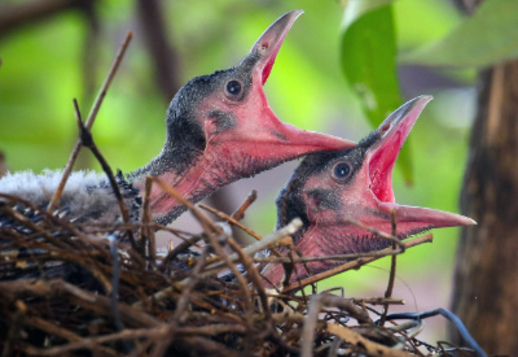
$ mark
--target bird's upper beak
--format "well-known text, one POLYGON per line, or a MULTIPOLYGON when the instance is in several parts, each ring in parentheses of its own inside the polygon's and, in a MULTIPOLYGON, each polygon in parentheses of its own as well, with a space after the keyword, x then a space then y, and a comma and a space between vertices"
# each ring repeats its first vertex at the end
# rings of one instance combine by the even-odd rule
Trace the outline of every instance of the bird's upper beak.
POLYGON ((407 102, 390 115, 378 128, 379 139, 371 145, 364 156, 364 169, 368 169, 369 187, 377 201, 377 209, 388 215, 394 211, 399 231, 405 231, 409 232, 423 230, 424 227, 433 228, 472 225, 477 223, 473 220, 464 216, 447 212, 425 208, 402 205, 396 204, 392 186, 392 173, 397 156, 418 117, 426 105, 433 98, 430 96, 420 96, 407 102))
POLYGON ((285 14, 275 21, 258 39, 242 62, 243 63, 253 59, 254 64, 251 70, 252 81, 249 95, 242 107, 233 108, 233 112, 237 114, 238 122, 236 131, 233 135, 233 140, 239 142, 239 149, 247 151, 250 156, 267 160, 272 159, 289 160, 316 151, 327 151, 342 150, 355 146, 353 142, 336 137, 300 129, 294 126, 280 121, 270 107, 264 93, 263 86, 268 78, 277 55, 285 37, 296 19, 303 13, 300 9, 285 14))
POLYGON ((262 80, 261 83, 264 84, 268 78, 280 48, 287 34, 296 20, 303 12, 302 10, 294 10, 283 15, 267 28, 255 43, 248 54, 253 56, 259 53, 260 57, 255 66, 255 71, 260 72, 262 80))

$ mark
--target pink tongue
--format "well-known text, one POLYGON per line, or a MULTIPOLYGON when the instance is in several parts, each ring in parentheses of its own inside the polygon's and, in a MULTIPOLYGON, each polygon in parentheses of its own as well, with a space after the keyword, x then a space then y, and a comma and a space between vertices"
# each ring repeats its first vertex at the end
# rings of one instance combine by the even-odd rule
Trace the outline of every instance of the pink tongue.
POLYGON ((275 60, 275 56, 273 56, 267 64, 266 64, 262 74, 262 85, 264 86, 269 76, 273 66, 275 60))
POLYGON ((371 190, 380 201, 385 202, 395 202, 395 198, 392 187, 392 174, 395 162, 402 145, 400 133, 396 132, 387 141, 383 143, 382 147, 378 148, 369 160, 369 176, 371 183, 371 190))

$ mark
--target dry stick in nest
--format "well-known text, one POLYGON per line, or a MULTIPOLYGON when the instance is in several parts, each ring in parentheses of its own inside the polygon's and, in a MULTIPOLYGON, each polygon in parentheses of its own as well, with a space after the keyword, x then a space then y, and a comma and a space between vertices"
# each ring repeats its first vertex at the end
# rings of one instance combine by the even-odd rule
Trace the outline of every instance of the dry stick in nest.
MULTIPOLYGON (((131 31, 127 33, 127 34, 117 53, 115 58, 108 72, 107 76, 93 105, 85 126, 89 130, 91 129, 103 100, 125 54, 133 35, 131 31)), ((64 170, 62 178, 47 208, 48 211, 52 212, 57 208, 61 196, 67 181, 72 171, 73 166, 77 158, 82 145, 81 140, 78 138, 70 157, 64 170)))
POLYGON ((195 266, 191 274, 192 278, 189 283, 184 288, 181 295, 176 304, 176 309, 170 320, 171 322, 168 326, 163 336, 168 338, 154 345, 150 355, 153 357, 158 357, 163 356, 168 344, 173 340, 178 328, 184 321, 184 314, 188 311, 187 306, 190 301, 190 295, 196 286, 200 281, 199 274, 205 264, 205 260, 208 255, 208 249, 205 248, 198 262, 195 266))
MULTIPOLYGON (((385 292, 385 298, 391 298, 395 280, 397 259, 397 255, 392 255, 391 260, 391 265, 388 283, 387 288, 385 292)), ((396 220, 395 211, 391 210, 391 224, 392 236, 397 237, 397 233, 396 220)), ((384 326, 384 325, 388 311, 389 306, 388 304, 384 306, 382 315, 380 321, 380 326, 384 326)), ((393 250, 396 250, 396 244, 394 243, 392 247, 393 250)))
POLYGON ((244 267, 247 272, 249 277, 259 296, 263 310, 263 313, 266 315, 265 319, 267 323, 271 333, 275 333, 275 329, 272 323, 272 317, 270 309, 268 303, 265 289, 263 283, 262 283, 260 274, 256 267, 253 263, 252 260, 235 241, 231 236, 228 241, 229 244, 239 257, 244 267))
POLYGON ((246 211, 249 207, 257 198, 257 190, 253 189, 249 195, 246 199, 235 212, 233 212, 231 216, 237 221, 239 221, 243 219, 246 211))
POLYGON ((396 305, 405 305, 405 301, 403 299, 389 298, 376 297, 374 298, 355 298, 353 297, 348 299, 356 303, 362 304, 363 307, 365 304, 378 305, 383 305, 387 304, 396 305))
MULTIPOLYGON (((0 198, 4 198, 6 201, 19 203, 43 216, 43 221, 50 225, 52 229, 58 227, 73 236, 79 237, 97 250, 104 251, 104 243, 99 239, 90 237, 87 233, 83 233, 76 228, 81 228, 81 225, 75 225, 66 220, 63 220, 47 211, 42 209, 34 204, 17 196, 8 194, 0 193, 0 198)), ((70 248, 71 245, 74 249, 79 249, 82 247, 81 240, 69 240, 65 243, 62 239, 49 234, 53 233, 47 230, 43 230, 40 226, 36 225, 25 216, 13 210, 5 203, 0 203, 0 210, 4 211, 10 216, 14 218, 22 225, 36 232, 57 247, 62 248, 70 248)), ((108 231, 111 232, 118 229, 115 224, 114 229, 111 225, 108 231)), ((142 265, 143 262, 139 259, 136 263, 142 265)))
POLYGON ((85 338, 73 332, 57 326, 46 320, 33 316, 29 317, 25 315, 20 319, 24 324, 46 332, 52 335, 65 339, 70 342, 63 346, 54 347, 58 349, 58 351, 53 350, 53 348, 39 349, 29 346, 25 347, 23 351, 31 355, 43 356, 48 355, 59 355, 63 353, 63 349, 70 351, 79 348, 73 343, 81 344, 85 347, 90 348, 93 352, 97 352, 107 356, 120 356, 117 352, 107 347, 90 342, 85 344, 85 338))
MULTIPOLYGON (((302 357, 308 357, 312 356, 313 344, 315 332, 317 330, 318 316, 322 307, 334 307, 348 311, 350 315, 361 323, 373 324, 366 311, 357 307, 350 300, 327 294, 312 295, 312 297, 309 305, 308 312, 301 337, 302 357)), ((356 352, 366 352, 372 355, 378 355, 398 357, 412 356, 407 352, 401 351, 369 340, 347 327, 329 322, 325 322, 325 329, 330 333, 340 338, 355 347, 356 352)))
MULTIPOLYGON (((214 214, 220 218, 227 220, 229 223, 238 227, 258 241, 262 240, 262 237, 258 233, 239 222, 237 218, 233 216, 235 215, 230 216, 212 207, 200 203, 199 207, 214 214)), ((278 257, 283 257, 273 246, 270 250, 274 255, 278 257)), ((250 196, 243 204, 249 205, 249 200, 250 196)), ((242 207, 240 207, 236 212, 240 212, 242 207)), ((252 191, 251 197, 254 193, 252 191)))
MULTIPOLYGON (((237 210, 233 213, 232 217, 229 216, 220 211, 208 206, 201 204, 198 206, 216 215, 221 218, 226 219, 232 224, 240 228, 248 234, 258 240, 262 239, 256 232, 249 228, 243 225, 238 221, 244 217, 244 213, 247 208, 256 200, 257 196, 256 190, 253 190, 247 198, 237 210)), ((163 268, 167 263, 171 261, 180 253, 186 250, 203 238, 201 236, 197 236, 189 240, 182 242, 178 246, 171 250, 170 250, 168 254, 164 259, 159 269, 163 268)))
MULTIPOLYGON (((102 344, 124 340, 135 340, 143 338, 159 338, 164 336, 167 329, 167 325, 163 324, 156 327, 143 328, 137 329, 128 329, 123 331, 105 335, 92 337, 86 337, 65 345, 41 349, 31 347, 24 350, 30 355, 45 356, 57 356, 80 349, 89 348, 94 350, 99 349, 100 351, 110 353, 119 357, 120 354, 106 348, 106 351, 103 350, 102 344)), ((222 324, 215 326, 182 327, 177 330, 180 335, 199 335, 216 336, 225 333, 238 333, 243 334, 247 332, 242 326, 234 324, 222 324)))
POLYGON ((373 342, 350 329, 347 327, 327 322, 326 325, 327 332, 336 336, 356 347, 357 347, 360 352, 366 351, 370 355, 374 356, 393 357, 411 357, 415 355, 405 351, 389 347, 373 342))
MULTIPOLYGON (((111 168, 98 149, 89 130, 84 126, 78 105, 77 100, 74 98, 74 106, 77 123, 80 133, 79 135, 81 144, 91 150, 93 154, 101 165, 102 169, 106 173, 115 196, 116 196, 123 219, 124 223, 130 223, 130 218, 129 213, 125 205, 117 183, 114 176, 111 168)), ((139 251, 131 230, 127 230, 126 232, 134 249, 139 251)))
MULTIPOLYGON (((71 303, 100 315, 109 316, 112 314, 111 307, 111 303, 109 298, 80 288, 72 284, 59 279, 44 280, 34 279, 26 280, 0 282, 0 293, 3 297, 4 301, 14 301, 19 297, 28 294, 50 300, 56 297, 68 297, 71 303)), ((119 306, 123 320, 128 324, 149 327, 155 327, 161 324, 157 319, 141 309, 136 309, 129 305, 122 303, 119 306)))
POLYGON ((142 214, 141 223, 145 225, 141 229, 141 238, 142 246, 145 247, 144 243, 147 239, 148 244, 149 264, 153 270, 156 266, 156 252, 157 248, 156 246, 155 231, 149 227, 149 223, 152 222, 152 216, 149 203, 150 203, 150 195, 152 184, 152 180, 146 178, 145 183, 145 191, 142 210, 142 214))
MULTIPOLYGON (((2 205, 0 208, 9 215, 14 218, 22 225, 30 229, 38 235, 45 238, 51 245, 44 242, 40 243, 34 244, 35 247, 44 249, 50 252, 51 257, 58 257, 62 260, 72 262, 81 266, 92 274, 104 287, 107 291, 111 291, 112 287, 109 281, 96 264, 98 257, 89 250, 84 250, 81 259, 77 259, 77 255, 69 252, 70 248, 75 250, 80 249, 85 246, 81 244, 82 240, 86 241, 90 246, 94 247, 96 252, 101 254, 105 253, 103 243, 77 231, 70 224, 55 217, 48 212, 43 210, 41 213, 47 220, 63 228, 74 236, 82 238, 79 240, 66 239, 63 237, 56 237, 52 235, 50 230, 44 230, 40 227, 32 222, 26 217, 15 211, 7 205, 2 205)), ((11 195, 4 194, 0 194, 0 196, 8 199, 14 202, 20 202, 34 210, 39 210, 39 208, 31 203, 11 195)))
MULTIPOLYGON (((254 189, 246 199, 234 213, 230 217, 222 212, 211 207, 201 204, 199 206, 204 209, 209 211, 217 215, 221 218, 226 219, 231 223, 240 228, 248 234, 258 240, 262 239, 255 231, 243 225, 238 221, 244 218, 244 214, 246 210, 257 198, 257 191, 254 189)), ((168 255, 163 260, 159 268, 161 270, 180 253, 188 249, 202 239, 201 235, 183 242, 173 249, 169 251, 168 255)))
POLYGON ((212 213, 218 217, 227 221, 231 224, 238 227, 258 241, 262 239, 260 235, 256 232, 238 221, 238 219, 237 219, 232 216, 230 216, 221 211, 209 206, 203 204, 199 204, 199 207, 211 213, 212 213))
MULTIPOLYGON (((302 222, 300 219, 296 218, 286 226, 257 242, 247 247, 243 248, 243 253, 249 256, 253 256, 254 254, 263 250, 276 243, 287 236, 294 234, 299 229, 302 227, 302 222)), ((215 262, 210 267, 206 267, 204 272, 201 274, 201 278, 204 279, 214 275, 221 271, 225 268, 225 262, 215 262)), ((168 287, 154 294, 152 299, 159 301, 169 296, 168 292, 172 291, 173 287, 168 287)), ((229 261, 233 263, 239 260, 237 253, 235 253, 228 256, 229 261)), ((186 278, 175 285, 180 286, 184 286, 188 283, 190 278, 186 278)), ((134 305, 138 306, 142 305, 141 301, 134 304, 134 305)))
MULTIPOLYGON (((305 286, 316 282, 345 271, 352 269, 356 269, 366 264, 383 257, 396 254, 401 254, 403 250, 394 250, 390 247, 382 250, 370 253, 366 253, 364 257, 348 262, 326 271, 304 279, 299 282, 301 283, 294 283, 284 287, 282 292, 288 292, 299 289, 305 286)), ((433 236, 431 233, 415 238, 401 243, 405 245, 405 250, 407 249, 423 243, 430 242, 433 240, 433 236)))
MULTIPOLYGON (((273 245, 284 238, 291 235, 295 233, 302 227, 303 223, 299 218, 295 218, 287 225, 278 230, 264 238, 260 241, 258 241, 244 248, 243 247, 243 252, 249 256, 252 256, 257 253, 264 250, 273 245)), ((224 264, 221 262, 216 262, 209 266, 204 273, 208 276, 212 275, 220 271, 224 268, 224 264)), ((229 259, 232 263, 238 261, 239 257, 235 252, 229 256, 229 259)))
MULTIPOLYGON (((117 183, 110 167, 107 162, 98 149, 89 130, 84 125, 81 116, 78 104, 76 99, 74 99, 74 107, 80 134, 79 134, 82 145, 90 149, 101 165, 106 174, 107 175, 113 191, 117 199, 122 216, 125 223, 130 223, 130 218, 129 213, 125 205, 117 183)), ((110 249, 112 257, 112 277, 110 295, 113 314, 113 319, 119 331, 125 329, 121 319, 118 307, 118 299, 120 276, 119 271, 120 269, 118 255, 115 243, 115 238, 110 239, 110 249)), ((131 230, 127 230, 126 232, 133 248, 136 250, 137 246, 131 230)), ((132 347, 126 345, 126 349, 129 351, 132 347)))
MULTIPOLYGON (((223 260, 225 264, 233 273, 240 287, 240 291, 243 295, 244 308, 245 312, 244 316, 248 327, 252 327, 252 315, 253 307, 250 292, 246 280, 235 265, 230 261, 228 256, 221 247, 215 234, 221 237, 224 233, 221 228, 216 225, 190 202, 186 199, 174 189, 166 184, 157 177, 152 177, 153 181, 157 183, 161 188, 180 203, 188 208, 198 220, 202 226, 211 245, 217 255, 223 260)), ((161 351, 165 351, 166 346, 166 342, 162 341, 156 348, 153 355, 159 356, 161 351)), ((174 320, 172 326, 178 323, 174 320)), ((171 332, 174 332, 174 328, 171 328, 171 332)))
POLYGON ((16 309, 7 320, 9 320, 9 330, 7 334, 3 350, 2 351, 2 357, 7 357, 13 355, 14 344, 15 338, 19 331, 22 323, 21 318, 26 311, 26 307, 24 303, 18 301, 14 304, 16 309))

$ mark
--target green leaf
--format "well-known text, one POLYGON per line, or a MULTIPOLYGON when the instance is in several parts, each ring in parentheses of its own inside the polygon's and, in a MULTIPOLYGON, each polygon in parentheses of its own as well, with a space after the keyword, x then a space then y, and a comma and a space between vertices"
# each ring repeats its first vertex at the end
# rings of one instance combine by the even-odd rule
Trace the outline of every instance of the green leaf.
POLYGON ((461 24, 445 37, 436 42, 424 46, 403 54, 400 58, 402 62, 436 66, 475 67, 485 67, 506 60, 518 57, 518 1, 502 0, 484 1, 479 7, 474 15, 465 19, 461 24))
MULTIPOLYGON (((359 98, 363 109, 370 123, 376 127, 392 112, 402 104, 396 68, 396 58, 397 52, 395 28, 392 10, 392 6, 388 0, 349 1, 344 13, 343 32, 341 38, 341 68, 350 85, 359 98)), ((400 153, 397 164, 402 170, 404 177, 408 184, 412 184, 412 167, 408 142, 400 153)))

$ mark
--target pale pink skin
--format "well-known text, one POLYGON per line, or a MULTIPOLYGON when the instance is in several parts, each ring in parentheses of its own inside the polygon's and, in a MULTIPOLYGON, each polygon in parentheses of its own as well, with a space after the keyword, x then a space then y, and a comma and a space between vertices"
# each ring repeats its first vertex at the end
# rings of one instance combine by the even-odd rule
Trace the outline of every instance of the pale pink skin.
MULTIPOLYGON (((346 185, 338 183, 331 174, 332 170, 324 170, 309 177, 302 189, 302 196, 306 206, 306 211, 310 224, 303 236, 298 238, 295 244, 297 249, 305 256, 326 256, 340 254, 356 253, 382 249, 391 245, 390 241, 376 237, 371 233, 364 229, 346 222, 346 218, 351 218, 385 233, 392 234, 391 212, 394 211, 397 225, 397 235, 402 239, 414 234, 433 228, 459 226, 477 224, 472 219, 456 214, 430 209, 396 204, 392 186, 392 173, 397 156, 412 127, 426 104, 430 101, 431 97, 422 96, 414 100, 406 111, 401 116, 386 120, 380 127, 381 138, 369 148, 365 154, 362 166, 353 178, 346 185), (308 192, 316 188, 330 190, 340 201, 340 209, 328 209, 320 207, 308 192)), ((284 270, 281 265, 269 264, 262 272, 263 276, 276 286, 280 284, 284 274, 284 270)), ((314 274, 326 270, 338 264, 335 262, 312 262, 307 264, 314 274)), ((296 274, 301 278, 309 275, 302 264, 297 264, 290 282, 296 281, 296 274)))
MULTIPOLYGON (((204 151, 188 169, 180 174, 173 171, 158 176, 180 192, 186 199, 196 202, 223 186, 244 177, 249 177, 285 162, 315 151, 329 151, 342 150, 352 147, 355 143, 335 137, 300 129, 280 121, 269 106, 263 88, 284 38, 301 11, 292 11, 278 19, 265 31, 251 49, 251 53, 258 52, 261 58, 253 68, 250 92, 244 100, 237 102, 228 99, 223 90, 214 92, 202 100, 197 109, 196 115, 202 125, 207 144, 204 151), (231 111, 236 119, 236 126, 219 132, 216 125, 210 120, 209 113, 215 110, 231 111), (242 162, 247 162, 248 169, 244 171, 242 162)), ((155 184, 151 192, 151 210, 155 219, 164 216, 181 205, 155 184)), ((134 185, 143 191, 144 179, 134 185)))

